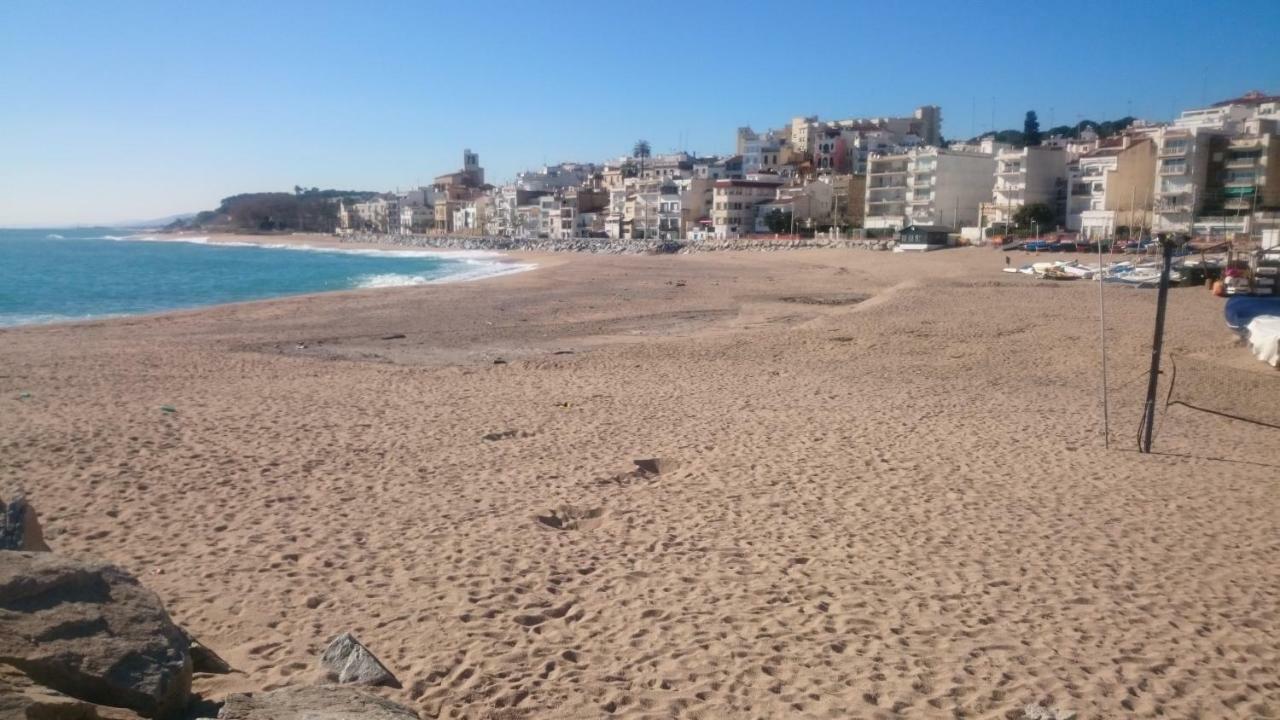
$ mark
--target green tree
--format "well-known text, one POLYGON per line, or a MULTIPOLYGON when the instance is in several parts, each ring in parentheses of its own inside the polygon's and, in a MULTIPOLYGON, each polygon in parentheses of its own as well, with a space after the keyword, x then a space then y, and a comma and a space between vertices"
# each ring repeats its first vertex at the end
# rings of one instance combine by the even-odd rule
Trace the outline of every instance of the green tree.
POLYGON ((774 233, 779 234, 790 231, 792 219, 792 214, 775 208, 765 216, 765 223, 769 230, 774 233))
POLYGON ((644 163, 647 158, 651 157, 651 148, 650 143, 646 140, 641 139, 634 144, 633 149, 633 156, 639 160, 639 174, 643 177, 644 163))
POLYGON ((1025 115, 1023 134, 1025 142, 1027 146, 1037 146, 1041 145, 1041 134, 1037 116, 1035 110, 1029 110, 1025 115))
POLYGON ((1052 207, 1044 203, 1032 203, 1020 206, 1014 214, 1014 223, 1018 228, 1027 229, 1031 228, 1034 223, 1041 232, 1053 228, 1056 218, 1056 214, 1052 207))

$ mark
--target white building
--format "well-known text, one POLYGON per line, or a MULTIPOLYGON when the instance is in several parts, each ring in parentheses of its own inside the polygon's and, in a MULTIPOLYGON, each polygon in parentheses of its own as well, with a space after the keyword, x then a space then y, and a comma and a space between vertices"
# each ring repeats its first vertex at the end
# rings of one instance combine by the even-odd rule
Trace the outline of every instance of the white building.
POLYGON ((1003 150, 995 156, 996 166, 994 187, 989 206, 992 216, 987 218, 989 223, 1012 223, 1016 212, 1025 205, 1044 204, 1050 207, 1058 218, 1065 218, 1067 171, 1067 153, 1063 149, 1034 146, 1015 150, 1003 150))
POLYGON ((945 225, 955 228, 976 224, 979 218, 979 206, 991 198, 996 164, 993 155, 930 147, 922 147, 895 154, 872 154, 868 164, 867 203, 865 228, 900 229, 908 225, 945 225))

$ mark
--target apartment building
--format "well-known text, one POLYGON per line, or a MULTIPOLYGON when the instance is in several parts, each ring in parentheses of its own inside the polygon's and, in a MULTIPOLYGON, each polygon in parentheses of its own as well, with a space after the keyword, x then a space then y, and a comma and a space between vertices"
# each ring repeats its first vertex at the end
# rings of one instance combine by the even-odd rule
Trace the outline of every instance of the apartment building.
POLYGON ((828 174, 820 177, 818 181, 830 184, 832 188, 832 212, 831 223, 838 226, 859 228, 864 226, 866 214, 866 184, 867 176, 863 174, 828 174))
POLYGON ((866 213, 865 226, 869 229, 900 229, 909 225, 944 225, 954 227, 978 224, 980 204, 990 199, 995 181, 996 159, 990 154, 926 147, 890 154, 873 154, 869 159, 866 186, 866 213))
POLYGON ((723 239, 750 233, 754 231, 758 206, 775 199, 782 180, 775 176, 759 174, 743 179, 724 179, 715 181, 713 188, 713 201, 711 215, 713 230, 716 238, 723 239))
POLYGON ((1157 152, 1156 168, 1154 182, 1152 229, 1157 232, 1191 232, 1195 218, 1205 206, 1205 188, 1209 175, 1209 161, 1214 152, 1224 150, 1227 136, 1221 129, 1208 126, 1172 126, 1159 129, 1153 136, 1157 152))
POLYGON ((991 201, 986 207, 989 214, 985 219, 990 223, 1012 223, 1016 212, 1024 206, 1039 203, 1049 206, 1062 223, 1066 220, 1067 153, 1063 149, 1037 146, 1004 150, 995 155, 995 178, 991 201))
POLYGON ((823 123, 815 116, 793 118, 788 127, 788 137, 791 145, 796 151, 807 155, 812 153, 817 143, 821 140, 820 133, 826 129, 872 131, 884 131, 895 137, 895 143, 906 145, 941 145, 942 112, 938 106, 928 105, 917 108, 911 117, 884 117, 850 118, 823 123))
POLYGON ((1133 134, 1101 142, 1100 147, 1083 155, 1069 166, 1069 193, 1067 197, 1066 227, 1090 238, 1112 238, 1118 227, 1137 228, 1149 227, 1151 223, 1152 187, 1154 181, 1157 151, 1156 144, 1151 138, 1133 134))

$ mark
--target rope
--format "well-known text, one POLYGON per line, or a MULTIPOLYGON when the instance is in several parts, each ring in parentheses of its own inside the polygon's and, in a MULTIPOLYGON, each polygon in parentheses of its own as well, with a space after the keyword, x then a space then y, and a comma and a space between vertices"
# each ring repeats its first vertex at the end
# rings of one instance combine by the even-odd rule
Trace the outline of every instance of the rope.
POLYGON ((1169 388, 1166 396, 1165 409, 1172 405, 1180 405, 1195 410, 1239 421, 1274 429, 1280 429, 1280 425, 1265 422, 1197 406, 1181 401, 1172 401, 1172 397, 1177 375, 1176 361, 1170 355, 1170 360, 1173 368, 1169 388))

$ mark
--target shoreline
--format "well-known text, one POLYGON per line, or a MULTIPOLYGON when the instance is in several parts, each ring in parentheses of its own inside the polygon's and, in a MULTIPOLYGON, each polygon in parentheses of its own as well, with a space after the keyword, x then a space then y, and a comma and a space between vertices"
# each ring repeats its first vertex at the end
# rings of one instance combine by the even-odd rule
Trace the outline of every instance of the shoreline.
POLYGON ((327 252, 353 255, 410 258, 433 258, 473 266, 472 270, 462 269, 437 278, 307 292, 179 307, 134 313, 113 313, 67 318, 0 324, 0 332, 23 328, 77 325, 200 311, 205 309, 253 303, 271 302, 279 299, 318 297, 337 294, 387 290, 426 285, 478 282, 535 270, 540 266, 530 258, 523 259, 495 251, 443 250, 413 250, 387 244, 356 248, 334 241, 331 236, 316 234, 301 234, 279 236, 203 233, 139 233, 107 238, 116 241, 183 243, 212 246, 251 247, 279 250, 327 252))

